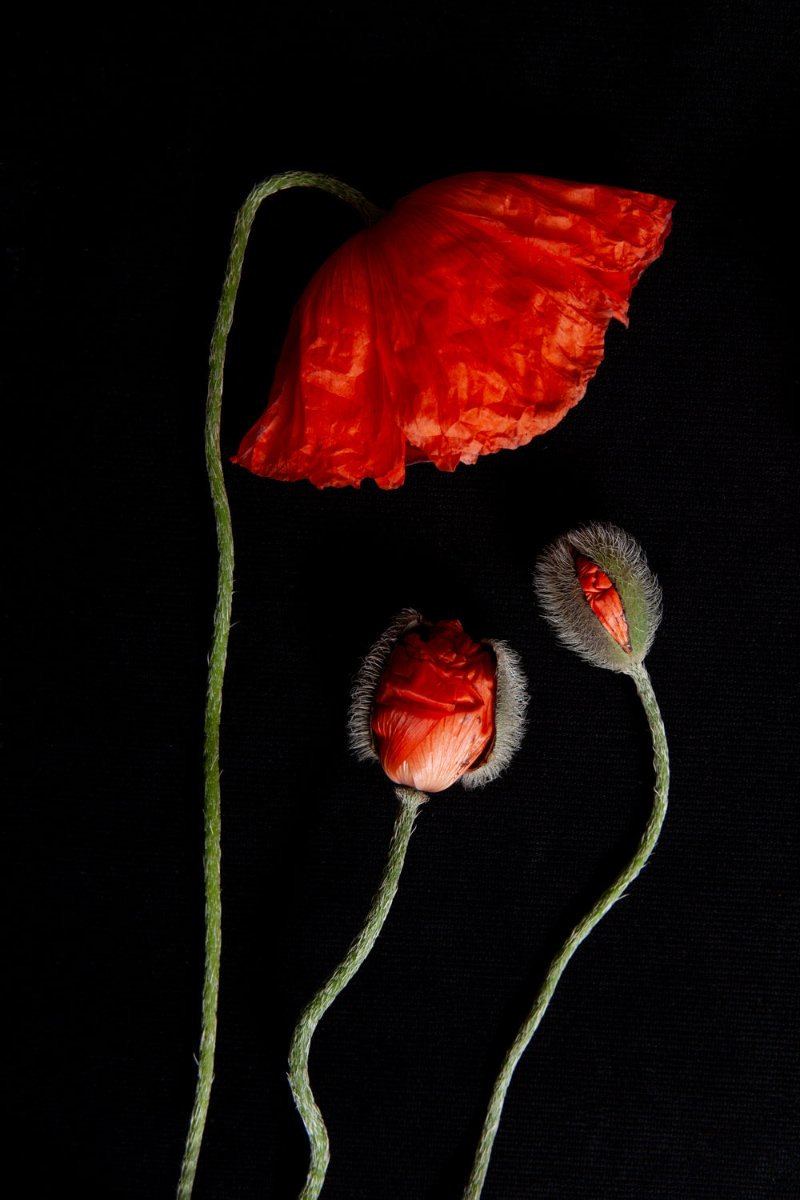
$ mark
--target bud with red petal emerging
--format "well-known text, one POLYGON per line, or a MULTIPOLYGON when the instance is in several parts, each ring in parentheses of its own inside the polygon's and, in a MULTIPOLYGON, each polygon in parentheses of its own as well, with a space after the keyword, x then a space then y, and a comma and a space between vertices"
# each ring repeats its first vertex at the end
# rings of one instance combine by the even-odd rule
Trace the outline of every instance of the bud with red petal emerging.
POLYGON ((350 717, 351 744, 359 757, 378 759, 391 781, 426 793, 442 791, 459 781, 466 787, 481 787, 506 768, 522 739, 527 701, 526 681, 515 653, 499 641, 474 642, 457 619, 426 623, 416 611, 405 610, 369 653, 356 680, 350 717))
POLYGON ((545 616, 565 644, 595 665, 630 674, 640 666, 649 650, 661 617, 661 593, 659 584, 647 565, 642 548, 626 532, 613 525, 592 524, 575 530, 561 537, 541 555, 534 572, 534 585, 545 616))

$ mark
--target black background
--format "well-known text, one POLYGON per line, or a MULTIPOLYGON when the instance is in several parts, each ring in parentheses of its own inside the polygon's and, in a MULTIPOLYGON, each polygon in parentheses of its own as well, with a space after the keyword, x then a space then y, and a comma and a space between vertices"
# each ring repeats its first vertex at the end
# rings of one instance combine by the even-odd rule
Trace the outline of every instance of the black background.
MULTIPOLYGON (((237 585, 222 729, 224 939, 217 1076, 195 1195, 197 1199, 295 1196, 304 1176, 307 1148, 283 1075, 293 1020, 355 935, 380 874, 394 816, 391 789, 378 771, 352 761, 344 736, 350 680, 362 654, 402 605, 462 619, 474 636, 504 637, 521 653, 531 684, 530 734, 507 777, 479 795, 452 789, 422 811, 396 904, 372 958, 319 1027, 311 1075, 332 1136, 329 1200, 460 1197, 492 1077, 555 947, 632 850, 650 807, 650 746, 632 685, 562 651, 535 610, 529 580, 535 556, 553 536, 584 520, 613 520, 641 540, 665 590, 665 619, 648 662, 668 728, 673 764, 671 810, 652 864, 575 958, 512 1085, 484 1197, 787 1197, 799 1194, 796 721, 795 308, 786 295, 797 221, 792 110, 797 54, 789 3, 725 0, 682 6, 505 2, 476 16, 463 5, 279 5, 260 18, 118 17, 107 25, 48 20, 8 43, 11 130, 6 199, 11 379, 6 411, 21 479, 11 505, 22 526, 23 618, 10 637, 24 664, 11 707, 25 722, 24 816, 11 855, 22 867, 12 923, 23 930, 22 989, 24 1066, 11 1098, 37 1148, 25 1161, 31 1195, 168 1197, 174 1190, 193 1093, 203 963, 201 718, 215 579, 214 535, 201 452, 206 356, 234 215, 253 183, 283 169, 321 170, 348 180, 381 206, 431 179, 474 169, 509 170, 632 187, 676 199, 673 234, 633 295, 630 330, 610 329, 605 361, 581 405, 545 438, 448 475, 420 465, 399 492, 314 490, 227 471, 236 539, 237 585)), ((294 191, 268 201, 255 224, 229 350, 222 432, 226 457, 262 410, 290 309, 317 264, 358 227, 353 213, 331 197, 294 191)))

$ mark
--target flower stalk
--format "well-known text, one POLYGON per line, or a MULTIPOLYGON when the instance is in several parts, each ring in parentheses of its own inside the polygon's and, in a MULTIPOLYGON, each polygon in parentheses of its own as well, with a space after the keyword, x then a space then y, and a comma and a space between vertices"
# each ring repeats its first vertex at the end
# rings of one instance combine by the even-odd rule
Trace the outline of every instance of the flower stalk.
POLYGON ((481 1196, 508 1089, 515 1070, 542 1020, 566 966, 580 945, 622 896, 644 867, 658 840, 667 811, 669 780, 669 759, 664 725, 648 673, 642 663, 629 672, 635 684, 646 714, 653 743, 655 777, 653 806, 646 826, 633 857, 616 879, 574 929, 551 962, 535 1002, 504 1059, 493 1088, 471 1172, 463 1200, 477 1200, 481 1196))
POLYGON ((273 177, 254 188, 237 215, 221 296, 211 342, 205 424, 205 457, 216 524, 218 552, 218 585, 209 663, 204 730, 204 858, 206 935, 201 1034, 196 1091, 177 1189, 178 1200, 191 1197, 209 1106, 214 1073, 221 948, 221 809, 219 764, 220 726, 223 684, 231 620, 234 562, 234 545, 230 510, 225 486, 220 449, 221 408, 226 350, 249 236, 260 205, 269 196, 291 187, 315 187, 340 197, 358 210, 367 222, 375 219, 378 212, 359 192, 336 179, 314 173, 290 172, 273 177))
POLYGON ((356 974, 373 948, 387 917, 395 897, 418 810, 428 799, 427 795, 410 787, 397 787, 396 793, 398 800, 398 809, 387 861, 381 881, 362 928, 339 965, 302 1012, 293 1035, 289 1059, 289 1081, 296 1105, 307 1132, 310 1146, 310 1160, 306 1180, 299 1200, 316 1200, 322 1191, 330 1157, 329 1137, 322 1114, 315 1100, 309 1079, 309 1057, 312 1038, 323 1015, 356 974))

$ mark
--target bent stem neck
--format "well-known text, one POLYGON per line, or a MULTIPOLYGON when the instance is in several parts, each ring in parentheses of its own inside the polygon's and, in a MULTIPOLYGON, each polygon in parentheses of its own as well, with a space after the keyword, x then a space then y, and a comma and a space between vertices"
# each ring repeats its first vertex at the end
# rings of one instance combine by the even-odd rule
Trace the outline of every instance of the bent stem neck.
POLYGON ((337 196, 356 208, 367 223, 373 223, 381 213, 362 194, 337 179, 313 173, 291 172, 274 176, 253 189, 236 217, 227 267, 210 346, 205 425, 205 457, 216 524, 218 552, 218 581, 209 664, 204 729, 205 911, 206 933, 201 1035, 196 1090, 177 1191, 178 1200, 191 1198, 208 1111, 214 1072, 221 949, 221 810, 219 765, 220 726, 224 675, 231 622, 234 566, 234 547, 231 516, 224 479, 220 445, 221 410, 227 341, 231 329, 247 244, 256 214, 263 200, 279 191, 294 187, 315 187, 337 196))

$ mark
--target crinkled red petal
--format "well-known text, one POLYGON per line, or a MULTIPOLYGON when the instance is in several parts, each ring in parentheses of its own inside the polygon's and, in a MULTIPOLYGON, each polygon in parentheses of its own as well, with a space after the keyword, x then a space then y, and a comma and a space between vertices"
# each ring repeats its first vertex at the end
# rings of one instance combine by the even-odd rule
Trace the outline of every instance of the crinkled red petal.
POLYGON ((478 173, 435 182, 403 199, 373 227, 358 234, 336 252, 313 279, 297 306, 264 416, 245 437, 236 460, 254 472, 282 479, 309 479, 318 486, 342 486, 373 477, 381 487, 394 488, 403 483, 406 463, 425 459, 448 471, 483 454, 518 447, 555 425, 581 397, 603 357, 604 333, 612 316, 626 323, 629 294, 645 267, 659 255, 669 228, 672 201, 626 190, 517 175, 478 173))
POLYGON ((260 421, 246 435, 234 460, 256 474, 284 480, 308 479, 318 487, 359 485, 364 478, 375 478, 382 487, 395 488, 404 482, 403 435, 397 423, 378 353, 376 331, 377 316, 369 287, 362 243, 358 237, 351 239, 324 264, 296 306, 275 375, 270 402, 260 421))

